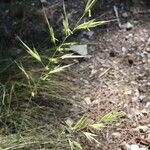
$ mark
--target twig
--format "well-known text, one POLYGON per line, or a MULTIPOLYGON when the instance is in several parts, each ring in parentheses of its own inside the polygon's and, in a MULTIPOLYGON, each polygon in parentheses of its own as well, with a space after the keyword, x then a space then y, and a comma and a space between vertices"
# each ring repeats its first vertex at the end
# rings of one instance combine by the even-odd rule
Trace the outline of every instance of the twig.
POLYGON ((114 11, 117 19, 119 28, 122 28, 122 25, 119 17, 118 10, 116 6, 113 6, 114 11))
POLYGON ((105 75, 112 67, 109 68, 104 71, 104 72, 99 75, 99 78, 105 75))
POLYGON ((150 43, 150 36, 143 50, 143 51, 147 51, 146 50, 148 47, 150 43))

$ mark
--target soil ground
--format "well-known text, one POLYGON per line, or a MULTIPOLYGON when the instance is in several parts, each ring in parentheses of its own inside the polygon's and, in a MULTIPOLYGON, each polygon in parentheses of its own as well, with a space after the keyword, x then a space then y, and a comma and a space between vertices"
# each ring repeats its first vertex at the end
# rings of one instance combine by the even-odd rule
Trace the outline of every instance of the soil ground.
MULTIPOLYGON (((131 29, 120 29, 118 26, 118 22, 111 22, 107 25, 97 28, 90 32, 86 31, 79 33, 72 38, 72 41, 76 39, 81 42, 88 45, 88 52, 91 58, 82 60, 72 68, 70 68, 68 74, 69 78, 74 84, 78 86, 78 89, 76 89, 75 94, 70 97, 70 101, 72 104, 71 108, 66 112, 64 117, 60 112, 65 121, 69 118, 74 119, 80 118, 84 114, 89 114, 91 120, 95 120, 100 116, 112 111, 121 111, 125 112, 125 116, 118 121, 118 122, 99 133, 99 139, 101 142, 101 148, 87 146, 85 149, 90 150, 88 149, 117 150, 126 150, 132 144, 140 145, 138 147, 148 149, 150 142, 150 68, 150 15, 149 8, 142 4, 135 7, 128 6, 122 3, 120 4, 116 3, 121 21, 123 24, 129 22, 133 25, 131 29)), ((36 16, 34 21, 27 18, 28 21, 22 23, 27 25, 23 27, 20 34, 24 39, 28 39, 28 41, 35 42, 35 45, 43 49, 48 47, 46 26, 42 23, 38 24, 41 11, 40 3, 36 12, 31 11, 32 17, 36 16), (40 39, 36 39, 37 35, 40 39), (40 44, 36 42, 40 40, 40 44), (36 22, 35 27, 33 24, 36 22)), ((98 19, 107 20, 116 18, 113 8, 114 3, 109 2, 105 10, 102 6, 101 9, 96 7, 93 15, 98 19)), ((72 17, 78 17, 79 2, 81 6, 84 4, 77 1, 74 4, 68 1, 66 3, 68 10, 70 10, 72 17)), ((60 13, 58 8, 62 7, 62 3, 58 1, 52 4, 50 0, 46 7, 53 8, 54 12, 50 17, 59 19, 56 14, 60 13)), ((47 118, 51 123, 56 122, 52 116, 48 113, 47 118)), ((11 44, 14 46, 16 45, 14 37, 11 44)), ((75 18, 71 18, 72 24, 75 18)), ((56 27, 60 24, 58 20, 56 27)), ((62 37, 59 29, 57 31, 62 37)), ((58 112, 51 111, 53 114, 58 112)), ((34 7, 34 1, 32 5, 34 7)))
POLYGON ((107 130, 107 134, 103 138, 102 143, 107 147, 103 149, 116 149, 121 148, 123 143, 126 142, 130 144, 133 143, 137 143, 137 138, 142 140, 149 135, 149 131, 144 133, 136 132, 135 129, 142 125, 149 126, 150 119, 149 116, 149 95, 150 91, 149 82, 150 81, 149 74, 150 67, 149 56, 149 52, 145 48, 149 38, 150 27, 149 24, 140 24, 135 26, 131 31, 125 31, 117 29, 111 29, 104 33, 99 34, 94 32, 93 39, 91 37, 89 44, 89 52, 92 56, 92 58, 86 61, 81 63, 73 72, 75 72, 75 79, 78 79, 83 84, 77 93, 77 96, 73 96, 74 100, 79 99, 79 105, 76 106, 76 112, 81 112, 82 110, 89 111, 92 116, 92 119, 96 119, 98 116, 110 111, 122 111, 126 112, 126 118, 121 120, 121 122, 116 124, 116 126, 111 129, 107 130), (122 55, 122 49, 124 48, 128 49, 130 54, 126 56, 122 55), (121 135, 117 138, 113 136, 114 132, 118 133, 118 131, 121 135))

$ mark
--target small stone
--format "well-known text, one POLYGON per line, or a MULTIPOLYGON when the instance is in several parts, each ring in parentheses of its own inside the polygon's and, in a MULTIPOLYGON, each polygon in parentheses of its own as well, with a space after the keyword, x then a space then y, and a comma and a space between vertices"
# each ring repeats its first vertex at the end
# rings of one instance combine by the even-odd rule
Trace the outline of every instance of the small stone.
POLYGON ((122 26, 127 30, 129 30, 133 29, 133 25, 129 22, 128 22, 122 26))
POLYGON ((81 77, 80 80, 81 81, 85 80, 81 77))
POLYGON ((135 20, 132 22, 136 25, 140 22, 136 20, 135 20))
POLYGON ((127 36, 130 38, 134 37, 135 36, 131 33, 127 36))
POLYGON ((141 101, 147 96, 144 95, 140 95, 139 98, 141 101))
POLYGON ((87 80, 83 80, 84 83, 88 85, 89 85, 89 81, 87 80))
POLYGON ((70 118, 68 118, 65 122, 70 128, 74 123, 74 121, 70 118))
POLYGON ((147 102, 145 106, 145 108, 150 108, 150 102, 147 102))
POLYGON ((70 46, 70 49, 78 54, 82 56, 84 56, 88 55, 87 46, 88 45, 72 45, 74 46, 70 46))
POLYGON ((91 71, 91 73, 89 77, 91 77, 95 75, 98 71, 99 70, 95 70, 94 67, 91 71))
POLYGON ((95 99, 97 100, 92 101, 93 106, 94 105, 99 103, 101 101, 99 99, 95 99))
POLYGON ((129 119, 133 119, 133 115, 132 114, 128 114, 127 116, 129 119))
POLYGON ((137 102, 135 101, 139 100, 140 94, 138 89, 135 89, 135 92, 133 97, 132 98, 132 102, 137 102))
POLYGON ((118 132, 114 132, 116 133, 112 133, 113 138, 121 138, 121 134, 118 132))
POLYGON ((91 104, 91 98, 90 97, 86 97, 84 100, 88 106, 89 105, 91 104))
POLYGON ((121 125, 121 124, 119 122, 115 124, 117 128, 118 127, 121 125))
POLYGON ((31 3, 32 6, 35 6, 35 3, 31 3))
POLYGON ((127 18, 128 17, 128 13, 127 12, 123 12, 125 13, 122 13, 122 17, 127 18))
POLYGON ((144 39, 146 38, 140 37, 140 41, 143 42, 146 40, 144 39))
POLYGON ((124 94, 127 95, 131 95, 132 93, 132 91, 130 90, 127 91, 126 90, 124 94))
POLYGON ((143 115, 148 115, 148 113, 149 113, 147 109, 144 108, 141 112, 143 115))
POLYGON ((139 148, 139 150, 148 150, 148 148, 144 147, 143 148, 139 148))
POLYGON ((149 47, 145 50, 148 52, 150 52, 150 47, 149 47))
POLYGON ((124 55, 128 53, 128 49, 126 47, 122 47, 121 50, 123 54, 124 55))
POLYGON ((124 142, 121 144, 124 145, 126 149, 127 150, 131 150, 130 147, 130 145, 128 143, 124 142))
POLYGON ((130 145, 130 150, 139 150, 139 146, 134 144, 130 145))
POLYGON ((73 94, 72 99, 76 99, 76 96, 74 95, 73 94))
POLYGON ((147 126, 137 126, 139 127, 135 128, 135 131, 139 131, 143 133, 147 132, 149 129, 149 127, 147 126))

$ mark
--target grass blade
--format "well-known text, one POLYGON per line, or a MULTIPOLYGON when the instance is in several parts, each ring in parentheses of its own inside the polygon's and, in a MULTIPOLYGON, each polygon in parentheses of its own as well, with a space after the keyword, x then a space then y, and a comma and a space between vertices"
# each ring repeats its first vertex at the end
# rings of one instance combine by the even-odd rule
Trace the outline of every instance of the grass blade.
POLYGON ((66 11, 65 4, 63 2, 63 4, 64 17, 63 22, 64 30, 66 37, 70 35, 71 33, 72 35, 71 29, 70 31, 68 17, 66 11))
POLYGON ((51 40, 51 42, 55 44, 56 46, 56 41, 58 41, 58 40, 55 36, 55 34, 53 28, 50 24, 47 17, 46 13, 44 12, 45 19, 47 24, 50 36, 51 40))
POLYGON ((99 144, 101 143, 94 138, 98 136, 94 134, 89 132, 83 132, 83 133, 87 139, 91 142, 97 142, 95 143, 99 144))
POLYGON ((69 139, 68 138, 68 142, 71 150, 82 150, 83 149, 80 143, 77 142, 73 140, 69 139))
POLYGON ((26 49, 29 54, 38 61, 41 62, 42 62, 40 55, 38 53, 35 48, 33 50, 28 46, 18 37, 19 40, 23 45, 26 49))
POLYGON ((69 139, 68 138, 68 142, 71 150, 74 150, 74 146, 73 142, 69 139))
POLYGON ((109 113, 102 117, 99 122, 104 123, 106 123, 107 125, 107 123, 115 121, 119 118, 123 116, 123 112, 113 112, 109 113))
MULTIPOLYGON (((58 66, 52 69, 42 77, 40 79, 44 81, 45 80, 49 77, 49 75, 58 73, 59 72, 63 71, 67 68, 71 66, 72 64, 63 66, 60 67, 58 66)), ((47 68, 48 68, 48 67, 47 66, 47 68)))
POLYGON ((75 141, 73 141, 74 147, 75 145, 75 150, 82 150, 83 149, 80 143, 79 143, 75 141))
POLYGON ((109 22, 111 21, 96 21, 95 19, 91 19, 93 20, 89 20, 88 22, 85 22, 77 26, 76 29, 77 30, 85 29, 90 30, 90 28, 94 28, 95 27, 100 26, 109 22))
POLYGON ((91 17, 91 10, 92 8, 95 4, 97 0, 88 0, 88 1, 85 8, 84 13, 85 14, 87 14, 89 11, 89 17, 91 17))
POLYGON ((92 128, 94 129, 99 130, 100 130, 106 126, 102 123, 96 123, 88 126, 92 128))
POLYGON ((76 132, 81 130, 85 128, 87 125, 86 120, 87 122, 87 117, 83 116, 76 124, 73 128, 74 132, 75 130, 76 132))

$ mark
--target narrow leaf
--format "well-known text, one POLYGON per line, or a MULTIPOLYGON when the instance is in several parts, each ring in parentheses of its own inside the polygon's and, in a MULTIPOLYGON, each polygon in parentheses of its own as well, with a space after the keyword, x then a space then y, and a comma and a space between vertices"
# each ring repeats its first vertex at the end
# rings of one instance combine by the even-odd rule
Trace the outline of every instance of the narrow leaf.
POLYGON ((6 89, 4 85, 2 92, 3 90, 2 99, 2 104, 5 105, 6 92, 6 89))
POLYGON ((68 142, 71 150, 74 150, 74 146, 73 142, 69 139, 68 138, 68 142))
POLYGON ((92 8, 95 4, 97 0, 88 0, 88 1, 85 8, 84 13, 85 14, 89 12, 89 18, 91 15, 91 10, 92 8))
POLYGON ((96 21, 95 19, 91 19, 93 20, 89 20, 88 22, 85 22, 81 24, 76 27, 76 30, 86 29, 90 30, 88 29, 93 28, 99 26, 100 26, 109 22, 110 21, 96 21))
POLYGON ((88 56, 83 56, 70 54, 67 54, 62 56, 59 58, 63 59, 67 59, 80 58, 84 58, 88 56))
POLYGON ((53 28, 50 24, 47 17, 46 13, 44 11, 45 18, 48 28, 51 39, 51 40, 55 45, 57 40, 58 42, 58 40, 55 36, 55 34, 53 28))
POLYGON ((79 143, 75 141, 73 141, 74 147, 75 145, 75 150, 82 150, 83 149, 80 143, 79 143))
POLYGON ((65 42, 67 43, 63 43, 62 46, 70 46, 79 44, 79 42, 65 42))
POLYGON ((48 74, 53 74, 63 71, 71 65, 67 65, 60 67, 56 67, 50 71, 49 72, 48 74))
POLYGON ((23 72, 27 79, 30 79, 29 75, 27 73, 23 67, 24 66, 17 64, 19 63, 16 63, 19 69, 23 72))
POLYGON ((97 142, 95 143, 99 144, 101 143, 94 138, 98 136, 89 132, 83 132, 83 133, 87 139, 91 142, 97 142))
POLYGON ((88 117, 83 116, 76 124, 73 128, 74 131, 79 131, 85 128, 86 126, 87 128, 87 122, 86 124, 87 118, 88 117))
POLYGON ((41 62, 42 62, 40 55, 38 53, 35 48, 33 50, 29 47, 18 37, 18 38, 23 45, 26 49, 29 54, 38 61, 41 62))
POLYGON ((99 130, 100 130, 106 126, 102 123, 96 123, 88 126, 92 128, 94 129, 99 130))
MULTIPOLYGON (((72 64, 68 65, 67 65, 60 67, 58 66, 51 70, 47 73, 45 74, 47 75, 45 75, 39 79, 43 80, 46 80, 49 76, 49 75, 57 73, 63 71, 67 68, 71 66, 72 64)), ((49 68, 48 65, 47 68, 49 68)))
POLYGON ((68 138, 68 142, 71 150, 82 150, 83 149, 81 145, 79 145, 81 144, 73 140, 69 139, 68 138))
POLYGON ((107 123, 115 121, 122 116, 123 116, 123 112, 114 112, 112 113, 113 112, 109 113, 102 117, 99 122, 106 123, 107 125, 107 123))
POLYGON ((68 35, 72 34, 72 32, 69 27, 69 23, 67 13, 66 14, 65 4, 63 2, 63 6, 64 16, 63 23, 64 29, 66 36, 70 36, 68 35))

